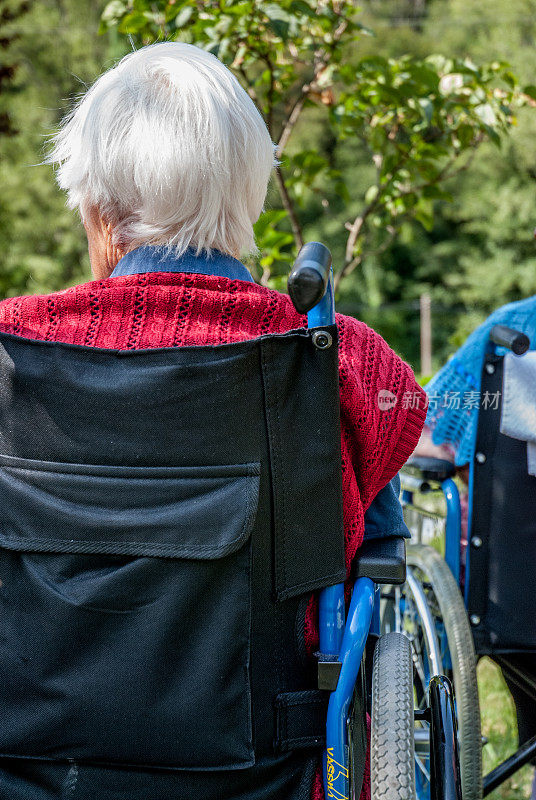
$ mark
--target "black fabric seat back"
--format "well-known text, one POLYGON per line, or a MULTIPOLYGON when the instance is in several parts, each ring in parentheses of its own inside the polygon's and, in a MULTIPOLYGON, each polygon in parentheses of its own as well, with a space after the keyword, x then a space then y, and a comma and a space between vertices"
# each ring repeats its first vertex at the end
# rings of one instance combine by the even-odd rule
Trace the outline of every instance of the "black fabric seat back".
MULTIPOLYGON (((342 515, 336 328, 332 328, 333 347, 318 351, 305 330, 228 345, 137 351, 115 351, 28 340, 0 333, 0 712, 0 756, 129 765, 197 773, 258 769, 283 758, 294 778, 310 757, 282 735, 278 708, 287 711, 297 697, 307 708, 324 701, 315 690, 312 670, 299 645, 307 599, 313 590, 345 579, 342 515)), ((191 796, 219 797, 216 780, 198 778, 191 796)), ((313 733, 304 746, 322 746, 313 733)))
POLYGON ((527 474, 527 443, 500 434, 500 425, 503 373, 503 358, 491 353, 487 353, 482 374, 481 398, 485 406, 480 408, 475 453, 470 551, 470 576, 468 596, 468 611, 472 619, 476 649, 479 654, 536 651, 536 591, 536 477, 527 474))

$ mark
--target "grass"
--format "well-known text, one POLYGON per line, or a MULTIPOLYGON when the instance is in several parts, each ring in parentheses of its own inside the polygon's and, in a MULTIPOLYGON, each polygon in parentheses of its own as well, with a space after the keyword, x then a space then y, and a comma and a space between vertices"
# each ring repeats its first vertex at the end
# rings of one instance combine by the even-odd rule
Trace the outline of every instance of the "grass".
MULTIPOLYGON (((517 728, 514 704, 497 665, 488 658, 482 658, 478 666, 478 676, 482 723, 482 734, 489 739, 483 750, 483 770, 485 775, 517 750, 517 728)), ((534 768, 527 765, 489 795, 490 800, 528 800, 531 795, 531 788, 534 768)))

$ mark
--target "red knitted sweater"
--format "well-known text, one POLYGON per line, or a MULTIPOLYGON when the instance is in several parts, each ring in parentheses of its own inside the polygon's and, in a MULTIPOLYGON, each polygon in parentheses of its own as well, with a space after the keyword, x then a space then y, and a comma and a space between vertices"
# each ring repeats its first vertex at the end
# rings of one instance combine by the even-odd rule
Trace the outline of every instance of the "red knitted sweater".
MULTIPOLYGON (((90 282, 51 295, 18 297, 0 302, 0 330, 29 338, 117 349, 132 349, 225 343, 253 338, 268 333, 280 333, 306 325, 306 318, 297 314, 287 296, 252 283, 215 276, 187 273, 145 273, 90 282)), ((337 315, 340 339, 339 346, 344 527, 348 568, 363 538, 364 512, 380 489, 396 474, 415 448, 426 416, 425 392, 416 384, 411 368, 395 354, 381 337, 363 323, 342 315, 337 315), (378 405, 378 391, 392 392, 396 399, 385 411, 378 405)), ((311 650, 316 646, 316 624, 312 605, 307 622, 306 639, 311 650)), ((314 796, 321 797, 320 788, 317 784, 314 796)))

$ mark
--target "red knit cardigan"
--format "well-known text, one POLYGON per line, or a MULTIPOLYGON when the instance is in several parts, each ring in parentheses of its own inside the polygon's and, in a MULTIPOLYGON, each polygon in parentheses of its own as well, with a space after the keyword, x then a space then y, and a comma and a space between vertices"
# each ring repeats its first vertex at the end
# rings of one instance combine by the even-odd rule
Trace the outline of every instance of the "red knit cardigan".
MULTIPOLYGON (((17 297, 0 302, 0 330, 29 338, 116 349, 134 349, 227 343, 254 338, 267 333, 279 333, 306 326, 306 318, 296 312, 287 296, 252 283, 223 277, 186 273, 145 273, 86 283, 50 295, 17 297)), ((416 382, 410 367, 395 354, 381 337, 363 323, 342 315, 336 315, 340 338, 339 361, 344 526, 347 569, 363 539, 365 511, 375 496, 399 470, 415 448, 426 416, 426 395, 416 382), (378 391, 390 391, 396 400, 383 411, 378 403, 378 391)), ((311 650, 317 646, 317 629, 312 604, 306 622, 306 640, 311 650)), ((314 797, 322 795, 317 777, 314 797)))

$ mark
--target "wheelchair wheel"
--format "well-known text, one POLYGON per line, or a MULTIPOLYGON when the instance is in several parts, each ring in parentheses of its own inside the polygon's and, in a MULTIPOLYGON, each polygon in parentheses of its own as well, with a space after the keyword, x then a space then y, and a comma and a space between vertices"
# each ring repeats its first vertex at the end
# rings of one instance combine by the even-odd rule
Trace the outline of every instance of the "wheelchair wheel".
POLYGON ((380 637, 375 649, 373 665, 370 768, 371 772, 371 800, 415 800, 414 728, 413 669, 411 645, 407 637, 400 633, 393 632, 380 637))
MULTIPOLYGON (((435 549, 427 545, 418 544, 407 547, 408 579, 402 590, 404 603, 402 628, 412 642, 415 671, 414 685, 416 706, 423 708, 428 705, 428 688, 431 676, 438 672, 449 677, 454 686, 462 784, 464 800, 479 800, 482 796, 482 745, 475 652, 472 635, 464 603, 458 586, 447 564, 435 549)), ((427 722, 416 723, 415 738, 418 795, 423 798, 429 796, 428 780, 429 756, 429 732, 427 722)))

